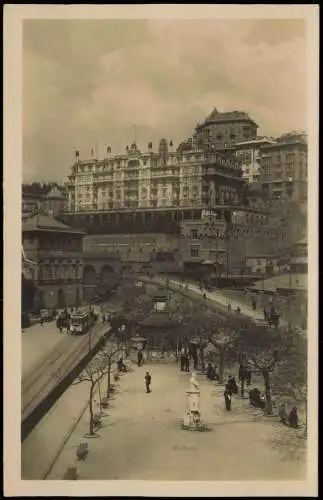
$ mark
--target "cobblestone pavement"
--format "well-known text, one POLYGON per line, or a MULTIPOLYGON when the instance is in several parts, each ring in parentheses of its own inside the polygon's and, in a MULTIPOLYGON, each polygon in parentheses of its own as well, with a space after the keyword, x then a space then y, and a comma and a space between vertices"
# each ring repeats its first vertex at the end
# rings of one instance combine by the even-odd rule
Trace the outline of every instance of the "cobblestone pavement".
MULTIPOLYGON (((185 392, 189 386, 189 374, 180 372, 175 364, 154 364, 134 368, 133 372, 125 374, 120 381, 119 391, 111 402, 111 407, 103 418, 103 428, 99 430, 99 437, 90 439, 83 437, 88 431, 88 410, 84 414, 60 455, 47 479, 51 480, 61 480, 68 467, 77 467, 80 480, 94 479, 153 480, 287 480, 304 479, 306 474, 304 441, 298 437, 299 432, 281 426, 275 417, 264 417, 261 412, 250 408, 248 400, 243 400, 238 396, 233 399, 232 412, 224 411, 223 387, 207 381, 203 375, 197 376, 201 384, 201 406, 202 418, 210 428, 210 432, 190 432, 181 429, 181 421, 185 410, 186 396, 185 392), (89 454, 84 462, 78 462, 75 453, 80 442, 86 440, 89 445, 89 454), (152 375, 152 394, 145 394, 144 375, 149 367, 152 375)), ((72 425, 71 416, 66 418, 66 409, 58 404, 47 423, 40 424, 29 438, 29 449, 24 455, 27 461, 27 452, 35 457, 39 446, 38 460, 41 460, 46 435, 59 436, 58 428, 63 435, 63 427, 72 425)), ((81 402, 82 393, 85 402, 89 390, 82 384, 71 388, 68 399, 81 402)))

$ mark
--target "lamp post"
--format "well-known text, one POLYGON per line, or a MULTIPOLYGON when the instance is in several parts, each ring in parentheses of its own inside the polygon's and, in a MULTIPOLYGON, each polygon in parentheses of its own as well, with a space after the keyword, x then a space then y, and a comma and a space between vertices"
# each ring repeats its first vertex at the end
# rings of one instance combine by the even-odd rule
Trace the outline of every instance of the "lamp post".
POLYGON ((291 331, 291 326, 292 328, 291 321, 291 303, 292 283, 292 272, 290 264, 285 268, 288 273, 289 277, 288 282, 288 306, 287 310, 288 318, 288 330, 291 331))

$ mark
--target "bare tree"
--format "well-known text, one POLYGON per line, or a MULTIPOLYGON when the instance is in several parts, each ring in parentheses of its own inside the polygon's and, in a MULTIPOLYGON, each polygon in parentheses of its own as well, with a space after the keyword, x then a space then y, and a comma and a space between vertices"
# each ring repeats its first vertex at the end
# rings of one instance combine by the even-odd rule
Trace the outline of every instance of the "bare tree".
POLYGON ((295 333, 287 330, 281 330, 277 328, 258 328, 245 330, 241 332, 241 341, 251 363, 253 370, 259 372, 263 377, 265 388, 265 399, 266 403, 265 412, 269 415, 273 413, 272 396, 272 383, 271 378, 274 371, 282 362, 287 361, 293 350, 296 346, 295 339, 295 333))
POLYGON ((109 398, 111 394, 112 390, 111 377, 111 373, 112 367, 115 361, 115 357, 118 352, 119 352, 119 348, 118 344, 114 345, 106 345, 102 352, 101 351, 100 355, 104 360, 105 365, 106 363, 106 369, 104 375, 107 375, 107 384, 106 397, 109 398))
POLYGON ((288 357, 281 362, 277 367, 277 370, 274 372, 272 384, 275 391, 282 397, 286 396, 291 398, 294 402, 304 405, 305 415, 304 429, 305 437, 307 434, 307 342, 305 337, 301 335, 297 335, 294 340, 295 346, 288 357))
MULTIPOLYGON (((118 346, 116 347, 112 344, 113 336, 111 336, 109 340, 105 340, 104 348, 99 351, 97 355, 93 358, 91 360, 80 375, 75 380, 72 385, 76 385, 83 382, 89 382, 89 411, 90 415, 89 426, 89 435, 93 436, 95 432, 94 397, 96 388, 98 387, 100 404, 101 409, 101 396, 100 383, 107 373, 109 378, 110 378, 112 358, 119 350, 118 346)), ((88 333, 88 354, 90 357, 93 350, 93 330, 91 329, 88 333)))
POLYGON ((108 367, 106 359, 100 355, 95 358, 91 360, 84 370, 77 378, 73 383, 74 386, 80 383, 87 382, 89 383, 89 412, 90 416, 89 425, 89 435, 91 436, 95 435, 95 429, 94 406, 94 398, 95 390, 97 385, 103 378, 107 372, 108 367))
POLYGON ((217 318, 211 318, 209 324, 204 327, 207 333, 208 340, 214 347, 217 351, 219 355, 219 382, 223 384, 224 378, 224 373, 225 365, 228 353, 234 349, 235 343, 238 338, 238 334, 236 330, 225 325, 221 324, 217 318))

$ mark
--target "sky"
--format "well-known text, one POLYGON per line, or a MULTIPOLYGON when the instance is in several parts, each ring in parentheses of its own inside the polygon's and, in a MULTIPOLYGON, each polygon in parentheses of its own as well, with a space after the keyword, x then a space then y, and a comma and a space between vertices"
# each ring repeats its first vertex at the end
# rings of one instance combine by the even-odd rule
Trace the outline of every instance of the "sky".
POLYGON ((259 124, 259 134, 274 136, 296 129, 306 130, 306 26, 302 20, 157 20, 25 20, 23 30, 23 181, 64 181, 75 159, 75 150, 80 150, 80 159, 89 159, 91 149, 95 148, 99 158, 104 158, 107 146, 112 147, 112 153, 121 153, 134 141, 136 125, 136 138, 139 149, 147 151, 149 142, 153 142, 153 149, 157 150, 160 137, 164 137, 173 141, 175 147, 184 139, 192 134, 197 122, 202 120, 216 107, 219 111, 244 110, 259 124))

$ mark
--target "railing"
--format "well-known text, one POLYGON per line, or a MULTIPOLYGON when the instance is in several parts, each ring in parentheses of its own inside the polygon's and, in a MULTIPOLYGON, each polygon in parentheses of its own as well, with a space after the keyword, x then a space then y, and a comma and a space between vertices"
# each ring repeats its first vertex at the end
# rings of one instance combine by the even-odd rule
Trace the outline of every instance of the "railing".
POLYGON ((82 282, 82 278, 80 277, 78 278, 44 278, 46 279, 39 278, 35 279, 35 284, 42 285, 53 285, 74 284, 81 284, 82 282))
POLYGON ((39 250, 37 254, 38 258, 44 259, 51 258, 63 258, 67 260, 70 259, 72 260, 75 259, 79 260, 80 258, 81 249, 77 249, 73 250, 67 247, 66 249, 59 249, 55 250, 45 249, 39 250))

